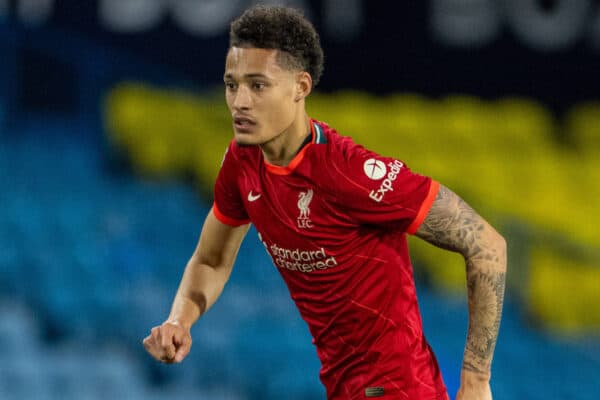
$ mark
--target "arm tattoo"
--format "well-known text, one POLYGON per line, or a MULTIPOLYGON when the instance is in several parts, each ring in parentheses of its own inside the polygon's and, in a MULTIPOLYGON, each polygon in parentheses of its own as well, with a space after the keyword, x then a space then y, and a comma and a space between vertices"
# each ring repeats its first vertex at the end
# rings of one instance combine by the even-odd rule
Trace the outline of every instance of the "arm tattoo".
POLYGON ((458 196, 448 189, 441 185, 436 199, 423 223, 415 235, 439 247, 461 253, 466 260, 469 313, 469 325, 462 369, 481 374, 489 374, 493 354, 500 324, 504 297, 506 266, 506 251, 504 242, 491 226, 458 196))
POLYGON ((477 373, 488 374, 490 370, 492 358, 500 325, 502 310, 505 285, 505 272, 498 272, 493 274, 476 271, 468 279, 469 317, 469 326, 463 364, 464 369, 477 373))

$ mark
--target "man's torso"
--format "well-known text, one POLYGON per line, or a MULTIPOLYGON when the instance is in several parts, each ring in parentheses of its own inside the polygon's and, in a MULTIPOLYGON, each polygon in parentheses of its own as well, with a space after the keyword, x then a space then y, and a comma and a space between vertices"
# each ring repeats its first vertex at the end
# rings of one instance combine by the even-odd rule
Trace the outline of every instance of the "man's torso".
MULTIPOLYGON (((424 338, 405 234, 424 197, 430 195, 432 183, 429 179, 408 177, 401 162, 368 153, 323 124, 313 122, 313 142, 303 148, 295 160, 293 168, 276 167, 266 163, 259 148, 229 147, 237 169, 235 184, 245 216, 256 226, 261 241, 284 279, 297 306, 308 325, 322 363, 321 378, 328 391, 328 398, 352 399, 364 398, 368 392, 374 397, 421 399, 445 398, 445 390, 434 355, 424 338), (402 179, 414 179, 418 199, 407 201, 409 212, 389 204, 401 189, 402 179), (356 168, 346 168, 354 162, 356 168), (391 220, 386 224, 386 212, 391 220)), ((225 201, 216 196, 216 204, 227 216, 225 201)))

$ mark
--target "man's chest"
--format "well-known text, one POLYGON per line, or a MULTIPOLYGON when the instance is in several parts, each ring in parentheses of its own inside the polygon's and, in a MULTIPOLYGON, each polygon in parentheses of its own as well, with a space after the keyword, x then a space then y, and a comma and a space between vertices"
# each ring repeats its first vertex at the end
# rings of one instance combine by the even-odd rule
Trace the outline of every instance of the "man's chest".
POLYGON ((292 176, 283 177, 257 174, 244 177, 239 183, 239 188, 248 216, 258 231, 264 236, 282 241, 297 243, 304 240, 310 242, 325 240, 329 241, 337 237, 343 236, 347 229, 352 229, 353 225, 349 222, 341 204, 329 190, 316 180, 292 176))

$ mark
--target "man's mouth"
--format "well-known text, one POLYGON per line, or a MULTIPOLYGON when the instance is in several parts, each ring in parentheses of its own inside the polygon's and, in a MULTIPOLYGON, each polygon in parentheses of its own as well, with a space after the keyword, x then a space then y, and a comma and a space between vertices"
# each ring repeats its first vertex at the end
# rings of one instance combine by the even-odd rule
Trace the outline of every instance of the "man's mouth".
POLYGON ((234 117, 233 120, 236 131, 243 133, 247 133, 251 131, 256 124, 256 122, 252 119, 248 117, 234 117))

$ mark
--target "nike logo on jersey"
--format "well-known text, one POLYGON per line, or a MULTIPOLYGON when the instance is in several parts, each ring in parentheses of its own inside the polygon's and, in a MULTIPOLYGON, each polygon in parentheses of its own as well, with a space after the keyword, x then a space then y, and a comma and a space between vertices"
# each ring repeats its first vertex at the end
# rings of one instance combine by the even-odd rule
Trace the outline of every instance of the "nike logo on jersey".
POLYGON ((261 197, 261 193, 254 195, 251 190, 248 194, 247 198, 249 202, 253 202, 260 198, 261 197))

